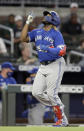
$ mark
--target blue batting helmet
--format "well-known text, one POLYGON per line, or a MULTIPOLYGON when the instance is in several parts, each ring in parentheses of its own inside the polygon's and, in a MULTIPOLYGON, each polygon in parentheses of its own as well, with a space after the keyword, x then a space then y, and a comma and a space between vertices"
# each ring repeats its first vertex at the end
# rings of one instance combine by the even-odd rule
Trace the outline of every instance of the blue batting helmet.
POLYGON ((12 64, 13 63, 8 62, 4 62, 3 64, 2 62, 1 68, 9 68, 14 71, 15 69, 12 64))
POLYGON ((57 28, 60 24, 60 18, 57 12, 53 11, 47 12, 49 11, 44 11, 43 14, 45 17, 45 21, 46 21, 56 26, 57 28), (49 13, 51 16, 48 16, 49 13))

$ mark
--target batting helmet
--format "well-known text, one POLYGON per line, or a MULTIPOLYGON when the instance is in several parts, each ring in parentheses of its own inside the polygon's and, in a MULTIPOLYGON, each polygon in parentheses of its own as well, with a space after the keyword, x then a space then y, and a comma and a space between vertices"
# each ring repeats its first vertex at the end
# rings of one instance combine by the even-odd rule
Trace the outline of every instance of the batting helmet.
POLYGON ((44 11, 43 14, 45 17, 45 21, 46 21, 56 26, 57 28, 60 24, 60 18, 57 12, 53 11, 47 12, 49 11, 44 11), (48 16, 49 13, 51 16, 48 16))

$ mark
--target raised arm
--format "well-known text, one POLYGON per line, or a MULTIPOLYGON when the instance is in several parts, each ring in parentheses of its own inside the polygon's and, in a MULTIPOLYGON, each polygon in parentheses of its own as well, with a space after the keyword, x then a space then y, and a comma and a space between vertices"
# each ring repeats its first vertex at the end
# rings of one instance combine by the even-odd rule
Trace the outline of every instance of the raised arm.
POLYGON ((33 16, 31 15, 30 14, 27 18, 26 23, 23 28, 22 32, 21 33, 21 41, 24 42, 29 42, 28 32, 29 26, 29 25, 33 20, 33 16))

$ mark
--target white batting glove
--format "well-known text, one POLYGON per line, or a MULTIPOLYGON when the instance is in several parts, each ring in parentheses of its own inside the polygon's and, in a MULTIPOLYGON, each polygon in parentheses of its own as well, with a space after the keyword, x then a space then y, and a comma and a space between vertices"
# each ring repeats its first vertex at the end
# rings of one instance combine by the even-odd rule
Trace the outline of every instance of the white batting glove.
POLYGON ((30 15, 27 17, 26 24, 30 24, 33 20, 33 16, 31 15, 30 15))

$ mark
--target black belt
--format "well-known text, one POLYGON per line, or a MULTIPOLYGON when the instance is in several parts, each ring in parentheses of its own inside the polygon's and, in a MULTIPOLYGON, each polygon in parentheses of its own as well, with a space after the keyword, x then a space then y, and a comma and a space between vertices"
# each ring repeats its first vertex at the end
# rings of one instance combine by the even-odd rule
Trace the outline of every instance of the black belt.
POLYGON ((47 65, 57 60, 53 60, 51 61, 47 61, 39 62, 43 65, 47 65))

